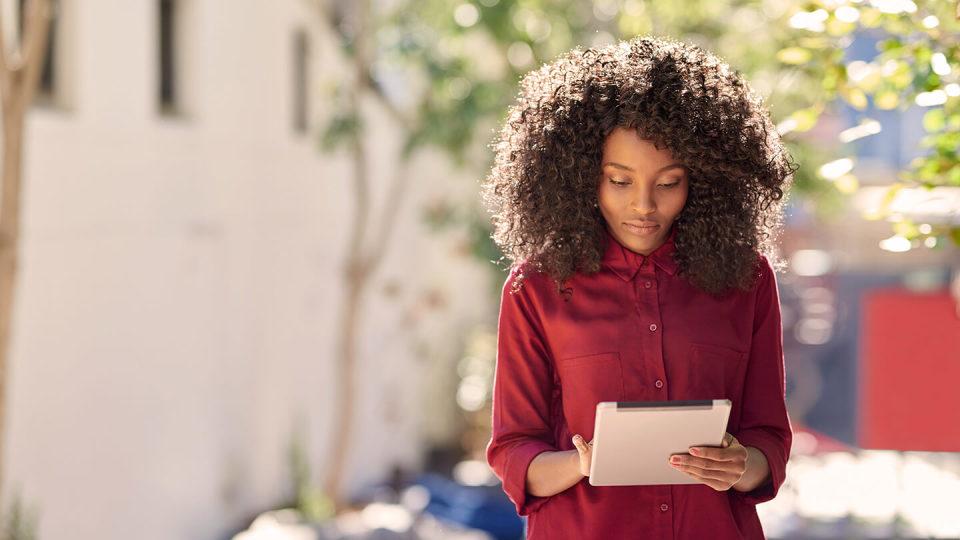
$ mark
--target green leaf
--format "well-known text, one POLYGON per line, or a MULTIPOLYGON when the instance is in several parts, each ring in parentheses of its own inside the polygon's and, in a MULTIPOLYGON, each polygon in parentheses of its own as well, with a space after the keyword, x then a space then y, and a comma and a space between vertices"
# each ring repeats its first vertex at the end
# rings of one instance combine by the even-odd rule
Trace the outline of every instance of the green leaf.
POLYGON ((861 15, 859 21, 861 25, 866 28, 872 28, 877 27, 880 23, 882 18, 882 14, 878 9, 865 7, 860 10, 861 15))
POLYGON ((895 234, 902 236, 910 240, 916 239, 920 234, 918 227, 911 220, 905 220, 894 223, 892 228, 895 234))
POLYGON ((881 91, 874 95, 874 104, 878 109, 885 110, 891 110, 896 108, 900 101, 897 93, 890 91, 881 91))
POLYGON ((946 120, 944 112, 942 108, 936 108, 925 113, 923 117, 923 123, 924 129, 928 132, 937 132, 943 130, 946 124, 946 120))
POLYGON ((855 87, 845 86, 841 88, 841 95, 850 105, 859 110, 863 110, 868 106, 868 101, 865 93, 860 89, 855 87))
POLYGON ((890 205, 905 185, 901 183, 895 183, 890 186, 884 194, 881 200, 881 207, 883 212, 886 213, 888 210, 890 205))
POLYGON ((955 131, 960 129, 960 112, 955 112, 947 115, 947 125, 950 129, 955 131))
POLYGON ((856 24, 845 22, 835 18, 830 18, 826 24, 826 32, 832 36, 843 36, 849 34, 856 29, 856 24))
POLYGON ((903 47, 903 42, 898 38, 892 38, 880 41, 877 45, 877 49, 882 52, 890 52, 898 50, 903 47))
POLYGON ((954 227, 950 229, 949 235, 952 241, 955 245, 960 246, 960 227, 954 227))
POLYGON ((960 164, 956 164, 948 171, 947 176, 947 184, 960 187, 960 164))
POLYGON ((799 132, 806 132, 813 128, 816 124, 820 114, 821 109, 817 107, 810 107, 798 110, 792 113, 788 118, 795 122, 795 126, 794 131, 799 132))
POLYGON ((810 61, 812 55, 809 50, 801 47, 787 47, 777 52, 776 57, 779 61, 785 64, 796 65, 804 64, 810 61))
POLYGON ((351 111, 338 113, 330 118, 321 135, 320 140, 320 146, 322 150, 328 152, 333 150, 356 137, 362 128, 360 118, 351 111))

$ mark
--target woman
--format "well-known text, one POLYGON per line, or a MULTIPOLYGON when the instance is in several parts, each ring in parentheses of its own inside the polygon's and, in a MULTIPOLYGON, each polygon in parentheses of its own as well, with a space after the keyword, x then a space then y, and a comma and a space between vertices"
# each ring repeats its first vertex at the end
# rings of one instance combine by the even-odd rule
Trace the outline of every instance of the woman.
POLYGON ((497 144, 495 165, 484 186, 486 200, 494 210, 495 240, 513 263, 502 292, 493 405, 493 427, 486 457, 520 515, 526 515, 528 538, 762 539, 764 535, 754 505, 774 497, 783 481, 792 438, 786 406, 780 313, 771 249, 781 222, 783 196, 795 169, 761 101, 741 77, 720 60, 697 47, 663 39, 640 38, 598 49, 574 50, 525 77, 497 144), (660 486, 591 486, 588 481, 596 404, 601 401, 651 401, 730 399, 733 405, 723 446, 692 448, 671 464, 698 483, 660 486))

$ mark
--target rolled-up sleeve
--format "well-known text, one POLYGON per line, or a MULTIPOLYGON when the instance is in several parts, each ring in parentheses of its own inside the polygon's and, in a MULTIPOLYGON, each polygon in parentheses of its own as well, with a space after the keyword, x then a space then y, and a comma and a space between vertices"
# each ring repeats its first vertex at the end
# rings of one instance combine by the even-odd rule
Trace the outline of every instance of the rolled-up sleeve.
POLYGON ((515 267, 506 279, 502 292, 498 323, 498 333, 492 407, 492 434, 486 449, 487 462, 501 481, 506 495, 515 505, 519 515, 529 515, 549 498, 530 495, 526 490, 526 475, 530 463, 540 452, 557 450, 550 421, 553 378, 540 320, 537 316, 527 282, 518 292, 512 292, 513 283, 519 270, 515 267))
POLYGON ((792 442, 792 431, 785 401, 785 378, 781 314, 775 274, 769 262, 765 257, 761 257, 754 318, 752 343, 747 368, 742 401, 742 413, 739 432, 734 434, 742 445, 757 448, 765 455, 770 469, 770 478, 762 485, 748 492, 737 492, 747 503, 756 504, 774 499, 786 476, 786 468, 792 442))

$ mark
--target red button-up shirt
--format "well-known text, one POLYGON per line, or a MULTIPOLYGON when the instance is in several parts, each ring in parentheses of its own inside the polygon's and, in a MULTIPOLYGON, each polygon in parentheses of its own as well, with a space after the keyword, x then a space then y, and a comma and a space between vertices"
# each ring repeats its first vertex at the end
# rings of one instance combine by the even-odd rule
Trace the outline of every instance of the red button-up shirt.
POLYGON ((528 515, 527 531, 529 539, 752 539, 765 538, 754 506, 775 496, 784 479, 793 434, 786 408, 780 308, 774 270, 764 256, 756 267, 758 278, 750 291, 736 291, 718 299, 703 292, 677 273, 674 251, 674 230, 663 245, 646 257, 623 247, 609 232, 604 233, 605 251, 600 271, 592 274, 575 273, 563 295, 546 275, 529 271, 519 292, 509 292, 521 266, 512 270, 504 285, 500 309, 493 405, 492 436, 485 453, 488 461, 520 515, 528 515), (535 497, 524 490, 528 464, 542 451, 573 450, 572 435, 578 433, 588 441, 593 438, 596 403, 603 401, 725 400, 733 401, 727 429, 745 446, 757 447, 767 458, 771 474, 770 481, 750 492, 718 491, 704 484, 649 486, 592 486, 586 478, 564 491, 549 497, 535 497))

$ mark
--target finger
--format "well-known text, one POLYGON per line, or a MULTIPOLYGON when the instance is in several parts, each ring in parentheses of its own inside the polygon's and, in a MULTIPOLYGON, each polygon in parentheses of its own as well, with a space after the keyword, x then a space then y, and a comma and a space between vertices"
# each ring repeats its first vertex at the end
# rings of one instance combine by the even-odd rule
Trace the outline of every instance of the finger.
POLYGON ((738 439, 730 433, 726 433, 724 438, 725 442, 725 447, 732 447, 740 445, 738 439))
POLYGON ((742 447, 730 448, 702 447, 691 447, 689 451, 691 455, 716 461, 736 461, 747 458, 745 450, 741 450, 742 447))
POLYGON ((588 448, 586 443, 585 443, 583 437, 578 434, 573 437, 573 442, 577 450, 582 453, 586 452, 588 448))
POLYGON ((704 478, 722 481, 729 481, 734 482, 739 476, 736 471, 711 469, 707 469, 692 465, 681 465, 677 467, 685 471, 690 472, 704 478))
POLYGON ((720 481, 713 479, 704 477, 691 471, 682 470, 680 471, 684 473, 701 483, 707 485, 712 488, 718 491, 724 491, 730 488, 726 485, 720 481))
POLYGON ((693 466, 705 470, 726 471, 736 469, 736 463, 732 462, 719 461, 689 456, 681 456, 680 458, 671 458, 671 463, 676 463, 682 465, 693 466))
POLYGON ((713 487, 719 487, 719 489, 726 489, 734 484, 738 480, 738 476, 735 474, 713 471, 705 470, 690 466, 681 466, 677 468, 695 478, 699 479, 705 483, 709 483, 713 487))

